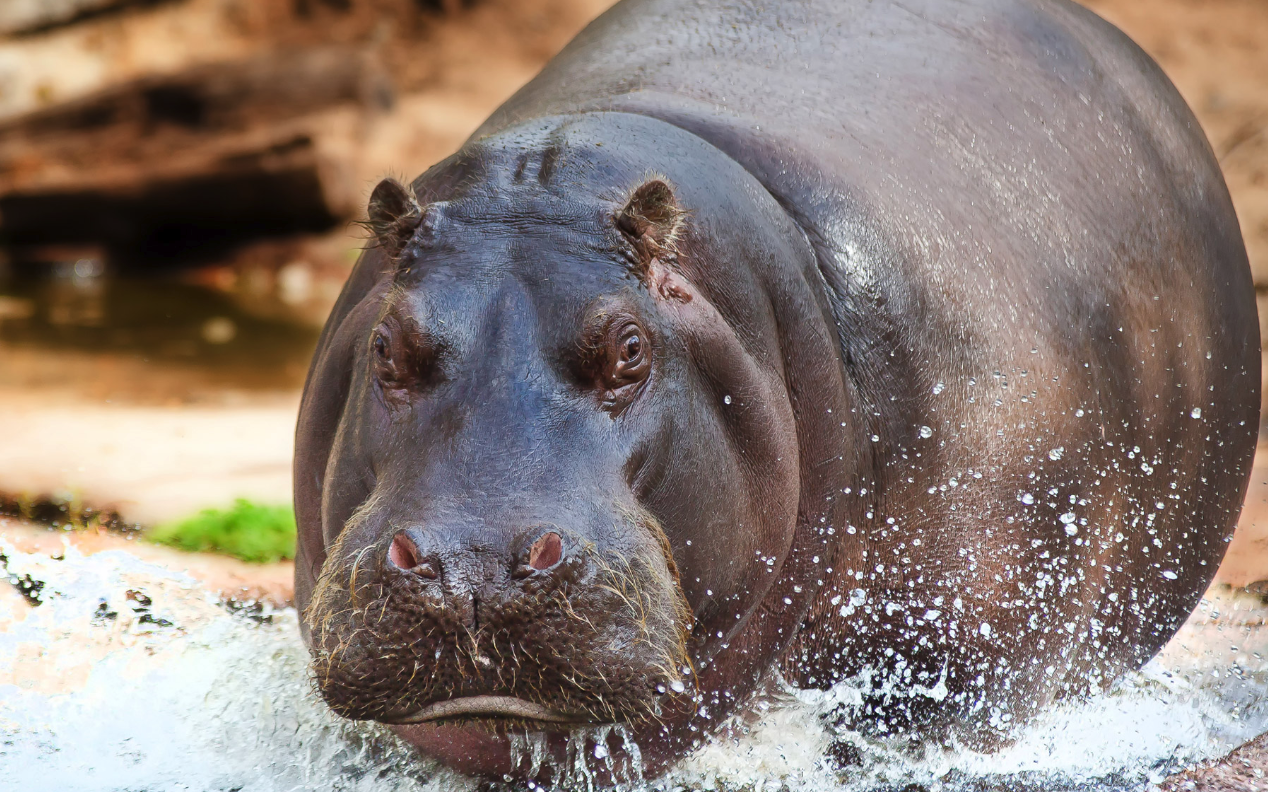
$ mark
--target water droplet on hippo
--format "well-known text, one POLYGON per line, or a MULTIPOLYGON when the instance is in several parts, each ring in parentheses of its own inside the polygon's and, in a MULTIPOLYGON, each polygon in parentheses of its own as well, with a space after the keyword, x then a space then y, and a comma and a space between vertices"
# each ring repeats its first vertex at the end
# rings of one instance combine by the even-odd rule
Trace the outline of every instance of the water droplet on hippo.
POLYGON ((944 389, 944 383, 938 382, 933 386, 932 393, 936 395, 940 394, 944 389))
POLYGON ((670 688, 676 693, 683 693, 685 690, 685 686, 683 682, 679 680, 675 680, 670 683, 670 688))
POLYGON ((878 442, 880 439, 878 435, 874 434, 872 435, 871 436, 871 441, 874 442, 878 442))
POLYGON ((1081 417, 1085 415, 1085 411, 1084 410, 1080 408, 1081 409, 1077 409, 1075 413, 1077 417, 1081 417))
POLYGON ((1195 419, 1200 419, 1202 414, 1201 408, 1195 408, 1190 412, 1190 416, 1195 419))
POLYGON ((606 759, 609 755, 609 750, 605 744, 601 743, 596 743, 593 752, 596 759, 606 759))
POLYGON ((919 430, 919 435, 923 438, 927 438, 931 437, 933 433, 933 429, 928 426, 921 426, 919 430))
POLYGON ((1171 570, 1163 570, 1161 574, 1165 578, 1169 580, 1175 580, 1178 578, 1178 574, 1171 570))
POLYGON ((725 395, 724 398, 724 403, 728 405, 732 404, 732 399, 730 395, 725 395))
POLYGON ((1034 502, 1034 497, 1031 493, 1027 492, 1023 492, 1021 496, 1021 500, 1024 504, 1028 505, 1032 505, 1034 502))
POLYGON ((1048 458, 1054 461, 1060 460, 1063 456, 1064 452, 1064 447, 1057 447, 1052 449, 1048 453, 1048 458))

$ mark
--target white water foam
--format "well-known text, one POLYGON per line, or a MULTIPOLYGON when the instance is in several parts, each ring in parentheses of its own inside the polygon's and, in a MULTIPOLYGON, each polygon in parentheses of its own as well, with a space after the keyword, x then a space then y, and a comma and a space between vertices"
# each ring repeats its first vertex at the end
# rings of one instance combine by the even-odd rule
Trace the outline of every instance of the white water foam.
POLYGON ((44 582, 40 604, 0 635, 0 784, 3 790, 103 791, 108 790, 260 790, 448 790, 474 786, 422 760, 383 729, 345 722, 330 714, 310 688, 294 610, 260 614, 264 624, 229 612, 193 580, 114 551, 83 557, 71 546, 62 561, 20 553, 0 543, 11 576, 44 582))
MULTIPOLYGON (((114 551, 84 557, 69 546, 62 560, 21 553, 0 542, 11 580, 43 583, 37 608, 14 607, 7 628, 0 619, 0 790, 168 791, 172 790, 476 790, 478 783, 438 768, 378 726, 345 722, 330 714, 311 689, 294 610, 234 614, 194 580, 114 551)), ((1012 745, 991 755, 926 743, 881 740, 831 728, 828 713, 858 701, 858 691, 845 684, 825 693, 774 689, 663 780, 622 784, 625 789, 781 790, 843 792, 921 788, 934 792, 964 789, 1143 790, 1183 764, 1215 756, 1268 729, 1268 629, 1258 626, 1268 612, 1256 596, 1227 593, 1207 600, 1160 656, 1105 695, 1059 707, 1028 727, 1012 745)), ((577 737, 571 771, 560 773, 574 789, 594 788, 579 758, 607 740, 605 734, 577 737)), ((525 758, 542 752, 531 737, 516 742, 525 758)))

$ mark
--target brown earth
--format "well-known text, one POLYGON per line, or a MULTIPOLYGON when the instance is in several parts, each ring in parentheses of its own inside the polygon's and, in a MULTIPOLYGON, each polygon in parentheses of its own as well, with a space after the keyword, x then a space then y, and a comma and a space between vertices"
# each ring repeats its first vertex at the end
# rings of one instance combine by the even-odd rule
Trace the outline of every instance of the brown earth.
POLYGON ((1159 792, 1263 792, 1268 789, 1268 734, 1247 743, 1223 758, 1205 763, 1198 767, 1168 778, 1159 788, 1159 792))

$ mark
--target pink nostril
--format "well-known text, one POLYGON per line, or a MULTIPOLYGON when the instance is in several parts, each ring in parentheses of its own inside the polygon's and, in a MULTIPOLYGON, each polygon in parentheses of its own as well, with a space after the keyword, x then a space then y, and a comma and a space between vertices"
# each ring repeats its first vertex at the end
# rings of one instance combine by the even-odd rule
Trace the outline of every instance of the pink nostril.
POLYGON ((536 570, 545 570, 559 562, 562 554, 562 541, 558 534, 553 532, 548 532, 538 539, 530 548, 529 565, 536 570))
POLYGON ((403 570, 410 570, 418 565, 417 548, 403 533, 398 533, 394 538, 389 550, 389 561, 397 567, 403 570))

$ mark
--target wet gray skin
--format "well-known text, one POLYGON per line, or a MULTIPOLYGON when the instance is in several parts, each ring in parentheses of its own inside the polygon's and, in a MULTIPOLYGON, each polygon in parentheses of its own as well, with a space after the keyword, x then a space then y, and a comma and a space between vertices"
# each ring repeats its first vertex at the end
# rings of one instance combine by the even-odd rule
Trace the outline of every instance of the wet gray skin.
POLYGON ((338 713, 384 721, 429 754, 470 773, 516 774, 506 735, 544 730, 557 750, 569 728, 618 722, 634 735, 650 773, 664 768, 739 707, 767 673, 810 688, 867 673, 875 691, 852 716, 860 729, 937 731, 989 747, 1052 700, 1102 687, 1152 656, 1182 622, 1211 578, 1237 517, 1252 459, 1259 411, 1259 334, 1246 254, 1219 169, 1191 114, 1155 65, 1120 33, 1068 2, 793 2, 756 5, 627 0, 599 19, 455 153, 407 186, 386 180, 370 199, 374 237, 328 322, 306 389, 296 440, 296 503, 301 537, 295 584, 320 691, 338 713))

